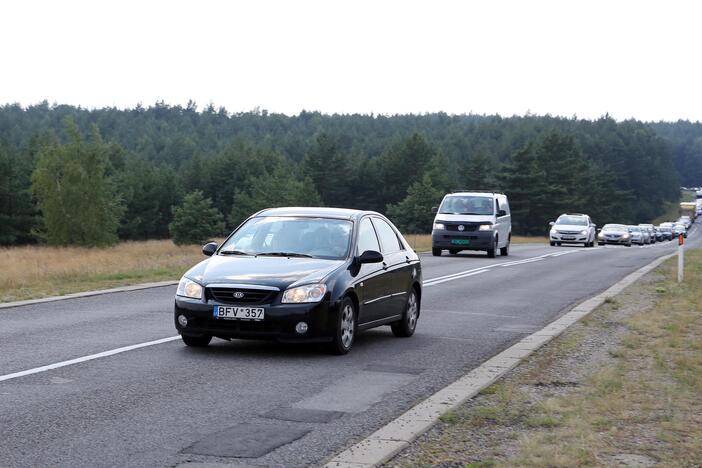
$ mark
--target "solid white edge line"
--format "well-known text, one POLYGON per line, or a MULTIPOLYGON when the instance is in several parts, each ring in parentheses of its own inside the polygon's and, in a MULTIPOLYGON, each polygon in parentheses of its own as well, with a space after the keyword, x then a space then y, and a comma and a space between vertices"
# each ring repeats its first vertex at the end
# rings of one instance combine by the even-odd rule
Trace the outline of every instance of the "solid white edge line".
POLYGON ((616 295, 668 259, 677 254, 672 253, 658 258, 628 275, 603 292, 582 302, 554 321, 488 360, 464 376, 435 393, 359 442, 331 458, 323 467, 328 468, 357 468, 376 467, 390 460, 406 448, 418 437, 433 427, 441 415, 465 402, 509 372, 535 351, 558 336, 571 326, 591 313, 607 299, 616 295))
POLYGON ((69 360, 43 366, 0 376, 0 382, 35 374, 55 369, 85 362, 122 353, 133 350, 161 344, 179 339, 180 335, 170 337, 143 343, 127 346, 106 351, 69 360))
POLYGON ((161 281, 163 282, 143 283, 129 286, 100 290, 95 290, 68 294, 61 296, 54 296, 45 298, 25 300, 5 303, 0 303, 0 309, 16 307, 57 301, 71 299, 95 296, 114 293, 134 291, 153 288, 170 286, 178 284, 178 281, 161 281))

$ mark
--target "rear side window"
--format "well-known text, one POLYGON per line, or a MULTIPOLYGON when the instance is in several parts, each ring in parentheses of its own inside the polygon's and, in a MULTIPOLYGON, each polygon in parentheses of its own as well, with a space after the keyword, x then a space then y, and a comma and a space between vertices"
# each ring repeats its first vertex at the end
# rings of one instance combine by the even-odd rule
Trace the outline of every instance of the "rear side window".
POLYGON ((364 218, 360 224, 357 245, 357 254, 359 255, 368 250, 371 250, 380 252, 380 248, 377 236, 372 224, 370 218, 364 218))
POLYGON ((379 218, 373 218, 373 224, 375 225, 380 241, 384 253, 391 253, 396 252, 402 249, 402 247, 394 229, 386 222, 379 218))
POLYGON ((498 197, 498 205, 500 210, 504 210, 508 216, 510 214, 510 210, 508 202, 506 197, 498 197))

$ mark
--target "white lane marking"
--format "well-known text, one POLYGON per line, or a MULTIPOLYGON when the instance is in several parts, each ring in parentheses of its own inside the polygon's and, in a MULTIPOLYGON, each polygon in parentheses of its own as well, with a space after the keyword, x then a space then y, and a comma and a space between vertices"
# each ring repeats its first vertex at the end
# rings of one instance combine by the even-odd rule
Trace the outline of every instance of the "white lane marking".
POLYGON ((180 335, 147 342, 128 346, 127 346, 69 360, 43 366, 27 370, 0 376, 0 382, 35 374, 92 360, 110 356, 138 349, 156 345, 180 339, 180 335))
POLYGON ((459 276, 455 277, 447 278, 440 280, 436 280, 428 282, 424 282, 423 285, 424 287, 428 287, 432 286, 446 282, 464 278, 488 272, 490 270, 484 269, 476 271, 459 276))

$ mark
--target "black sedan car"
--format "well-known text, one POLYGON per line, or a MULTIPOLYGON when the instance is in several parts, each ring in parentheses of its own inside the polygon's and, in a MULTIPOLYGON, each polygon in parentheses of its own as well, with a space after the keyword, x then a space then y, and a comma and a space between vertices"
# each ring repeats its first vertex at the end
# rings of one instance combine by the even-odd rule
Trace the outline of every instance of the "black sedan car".
POLYGON ((260 211, 242 223, 219 247, 216 243, 205 244, 202 252, 209 257, 186 272, 178 286, 175 301, 175 326, 187 346, 207 346, 213 338, 271 339, 288 342, 325 342, 334 354, 345 354, 351 349, 357 332, 382 325, 390 325, 395 336, 406 337, 413 335, 420 312, 422 274, 419 258, 389 220, 375 212, 327 208, 279 208, 260 211))

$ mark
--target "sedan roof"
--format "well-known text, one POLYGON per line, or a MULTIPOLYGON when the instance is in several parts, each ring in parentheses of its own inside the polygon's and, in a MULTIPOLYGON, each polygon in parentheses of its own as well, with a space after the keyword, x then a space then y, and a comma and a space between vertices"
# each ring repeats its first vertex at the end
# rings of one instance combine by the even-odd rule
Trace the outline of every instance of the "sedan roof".
POLYGON ((278 208, 272 208, 263 210, 256 214, 256 216, 286 216, 293 217, 297 216, 302 217, 318 217, 344 219, 356 219, 365 214, 378 214, 373 212, 359 210, 340 208, 306 207, 282 207, 278 208))

